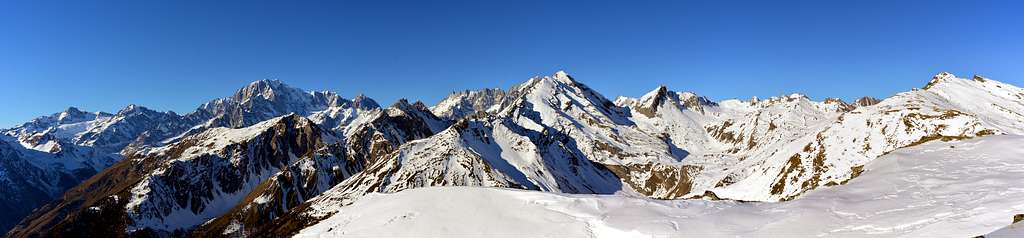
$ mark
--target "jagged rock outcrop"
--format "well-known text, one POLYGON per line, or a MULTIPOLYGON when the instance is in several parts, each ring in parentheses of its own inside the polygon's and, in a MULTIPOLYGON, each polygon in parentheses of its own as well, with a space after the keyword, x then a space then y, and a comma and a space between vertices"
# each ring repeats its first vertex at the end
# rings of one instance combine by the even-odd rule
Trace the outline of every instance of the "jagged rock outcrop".
POLYGON ((853 104, 854 106, 859 107, 873 106, 881 102, 881 100, 872 97, 868 97, 866 96, 856 100, 853 104))

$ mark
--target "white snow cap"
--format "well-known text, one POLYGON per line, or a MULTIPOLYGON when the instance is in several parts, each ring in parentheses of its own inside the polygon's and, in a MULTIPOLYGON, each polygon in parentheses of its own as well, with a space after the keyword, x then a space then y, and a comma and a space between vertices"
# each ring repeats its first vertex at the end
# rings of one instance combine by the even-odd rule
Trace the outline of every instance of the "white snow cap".
POLYGON ((934 85, 939 83, 941 82, 950 81, 956 79, 956 76, 951 73, 947 72, 941 72, 933 76, 933 77, 924 88, 924 89, 928 89, 934 85))

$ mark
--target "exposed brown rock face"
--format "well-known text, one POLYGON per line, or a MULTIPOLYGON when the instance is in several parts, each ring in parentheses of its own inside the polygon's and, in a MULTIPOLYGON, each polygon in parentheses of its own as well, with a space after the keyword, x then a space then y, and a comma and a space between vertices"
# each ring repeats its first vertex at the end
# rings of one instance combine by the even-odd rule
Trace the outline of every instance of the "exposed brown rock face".
POLYGON ((857 107, 860 107, 871 106, 879 103, 881 100, 871 97, 862 97, 854 102, 853 105, 857 107))
POLYGON ((656 196, 652 198, 665 199, 674 199, 679 198, 691 192, 692 184, 690 176, 701 171, 701 167, 689 165, 672 166, 674 165, 648 164, 623 166, 617 165, 605 165, 605 166, 636 191, 646 195, 663 194, 663 196, 656 196), (634 174, 649 174, 648 178, 637 178, 634 174))
POLYGON ((983 83, 987 81, 987 78, 984 77, 979 75, 974 75, 972 78, 972 80, 983 83))
POLYGON ((661 86, 656 89, 656 93, 651 98, 647 98, 646 101, 643 101, 634 109, 638 112, 648 117, 655 117, 657 112, 657 108, 663 104, 666 100, 668 96, 668 91, 665 86, 661 86))

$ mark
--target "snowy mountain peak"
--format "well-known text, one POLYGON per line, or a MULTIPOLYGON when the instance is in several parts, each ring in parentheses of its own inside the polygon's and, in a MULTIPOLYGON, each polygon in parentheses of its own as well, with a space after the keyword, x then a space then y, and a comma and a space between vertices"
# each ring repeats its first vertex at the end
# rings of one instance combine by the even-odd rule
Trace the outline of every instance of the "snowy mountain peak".
POLYGON ((848 104, 840 98, 834 97, 825 97, 825 100, 821 103, 826 106, 829 111, 842 112, 847 112, 852 111, 858 107, 848 104))
POLYGON ((367 110, 376 109, 376 108, 380 108, 380 105, 374 100, 368 97, 363 94, 358 94, 352 101, 352 106, 356 108, 367 110))
POLYGON ((569 74, 563 70, 560 70, 556 72, 555 71, 554 76, 557 78, 561 78, 570 79, 570 80, 572 79, 570 75, 569 77, 569 74))
POLYGON ((685 109, 703 113, 706 106, 717 106, 717 104, 709 99, 692 92, 678 92, 670 90, 665 86, 660 86, 637 99, 621 97, 616 100, 616 105, 627 107, 634 107, 634 109, 647 110, 653 112, 664 104, 672 105, 681 109, 685 109))
POLYGON ((488 88, 474 91, 469 90, 453 92, 429 109, 438 117, 453 121, 480 112, 492 112, 497 110, 505 100, 507 94, 504 90, 496 88, 488 88))
POLYGON ((653 97, 663 97, 667 96, 668 90, 666 86, 662 85, 660 85, 654 90, 644 95, 642 98, 653 97))
POLYGON ((667 101, 671 102, 674 99, 669 97, 669 92, 666 86, 662 85, 641 97, 636 108, 638 112, 649 117, 654 117, 656 113, 658 108, 667 101))
MULTIPOLYGON (((292 112, 305 116, 332 108, 339 109, 334 111, 342 111, 350 106, 352 102, 342 98, 335 93, 327 91, 309 92, 288 86, 279 80, 259 80, 237 90, 232 96, 213 100, 200 106, 197 111, 187 115, 191 119, 205 122, 202 128, 208 128, 221 126, 237 128, 249 126, 255 123, 292 112)), ((361 106, 371 107, 377 103, 368 102, 361 106)))
POLYGON ((792 94, 780 96, 773 96, 766 99, 762 99, 757 97, 752 97, 748 103, 752 106, 767 107, 784 103, 793 102, 799 102, 803 101, 810 102, 810 98, 808 96, 798 93, 792 93, 792 94))
POLYGON ((947 72, 941 72, 933 76, 933 77, 923 89, 927 90, 928 89, 937 84, 945 81, 949 81, 957 79, 956 76, 951 73, 947 72))
POLYGON ((130 104, 116 113, 118 115, 133 115, 139 113, 146 113, 151 112, 153 111, 145 107, 134 104, 130 104))
POLYGON ((839 104, 846 104, 846 102, 839 98, 830 97, 826 97, 823 102, 825 103, 834 104, 832 103, 839 104))
POLYGON ((543 76, 542 80, 551 80, 561 84, 574 85, 579 83, 577 82, 576 82, 574 78, 564 71, 561 70, 556 72, 553 75, 544 77, 543 76))
POLYGON ((110 116, 109 114, 101 112, 93 113, 83 111, 78 108, 74 107, 70 107, 65 110, 57 114, 56 117, 57 123, 62 124, 76 123, 79 122, 96 119, 97 117, 106 116, 110 116))
POLYGON ((302 91, 291 87, 278 80, 271 80, 265 79, 261 80, 255 81, 238 90, 233 97, 238 101, 243 102, 255 97, 260 97, 268 100, 272 100, 280 94, 298 93, 302 93, 302 91))
POLYGON ((399 100, 387 108, 388 115, 392 115, 392 116, 404 114, 409 114, 417 112, 425 112, 429 113, 430 109, 422 103, 418 101, 415 103, 410 104, 408 98, 399 98, 399 100))
POLYGON ((58 120, 64 121, 67 118, 85 115, 85 114, 89 114, 87 113, 82 111, 75 107, 69 107, 59 115, 58 120))
POLYGON ((396 102, 389 106, 389 108, 397 108, 401 109, 410 108, 412 107, 412 104, 409 103, 408 99, 404 98, 401 98, 396 101, 396 102))

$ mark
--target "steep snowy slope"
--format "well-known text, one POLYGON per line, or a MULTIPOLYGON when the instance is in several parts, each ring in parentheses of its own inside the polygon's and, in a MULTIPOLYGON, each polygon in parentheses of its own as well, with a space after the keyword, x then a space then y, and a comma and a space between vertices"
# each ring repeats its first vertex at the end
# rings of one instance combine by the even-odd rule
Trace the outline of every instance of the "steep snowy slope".
POLYGON ((811 140, 798 142, 787 147, 792 148, 801 147, 800 151, 784 150, 772 156, 767 156, 763 166, 768 167, 757 172, 739 171, 734 178, 747 177, 728 186, 712 190, 720 197, 740 198, 754 200, 790 199, 809 189, 828 184, 839 184, 855 176, 868 161, 896 149, 921 143, 931 140, 954 140, 993 134, 1020 134, 1024 126, 1024 116, 1014 114, 1014 110, 1024 110, 1024 106, 1019 99, 1024 92, 1013 86, 990 80, 978 79, 959 79, 948 73, 943 73, 935 76, 926 89, 901 93, 872 106, 859 108, 843 115, 823 130, 815 133, 811 140))
POLYGON ((1024 185, 1018 182, 1024 171, 1024 148, 1016 146, 1024 142, 1022 136, 994 136, 958 142, 935 142, 896 151, 871 163, 860 177, 846 185, 812 191, 797 200, 781 203, 750 203, 730 201, 664 201, 619 196, 573 195, 468 187, 430 188, 408 190, 393 194, 371 194, 347 207, 340 207, 334 216, 300 232, 296 237, 340 236, 345 237, 678 237, 970 237, 986 233, 1008 225, 1012 216, 1024 210, 1024 202, 1016 198, 1024 194, 1024 185))
POLYGON ((591 160, 600 163, 622 165, 678 162, 684 155, 671 153, 670 147, 665 141, 642 132, 636 128, 634 123, 628 119, 629 111, 619 107, 585 85, 575 80, 564 72, 560 71, 551 76, 533 78, 525 83, 512 88, 507 97, 508 103, 499 110, 498 117, 511 119, 513 123, 532 131, 541 132, 552 130, 565 134, 574 140, 579 150, 591 160))
POLYGON ((621 190, 622 186, 614 174, 600 165, 587 160, 565 143, 565 138, 546 136, 516 126, 509 122, 494 124, 477 121, 462 121, 447 130, 427 139, 412 142, 402 146, 399 150, 336 187, 313 203, 310 212, 319 213, 321 208, 347 203, 369 192, 396 192, 412 188, 431 186, 477 186, 517 188, 556 192, 609 194, 621 190))

